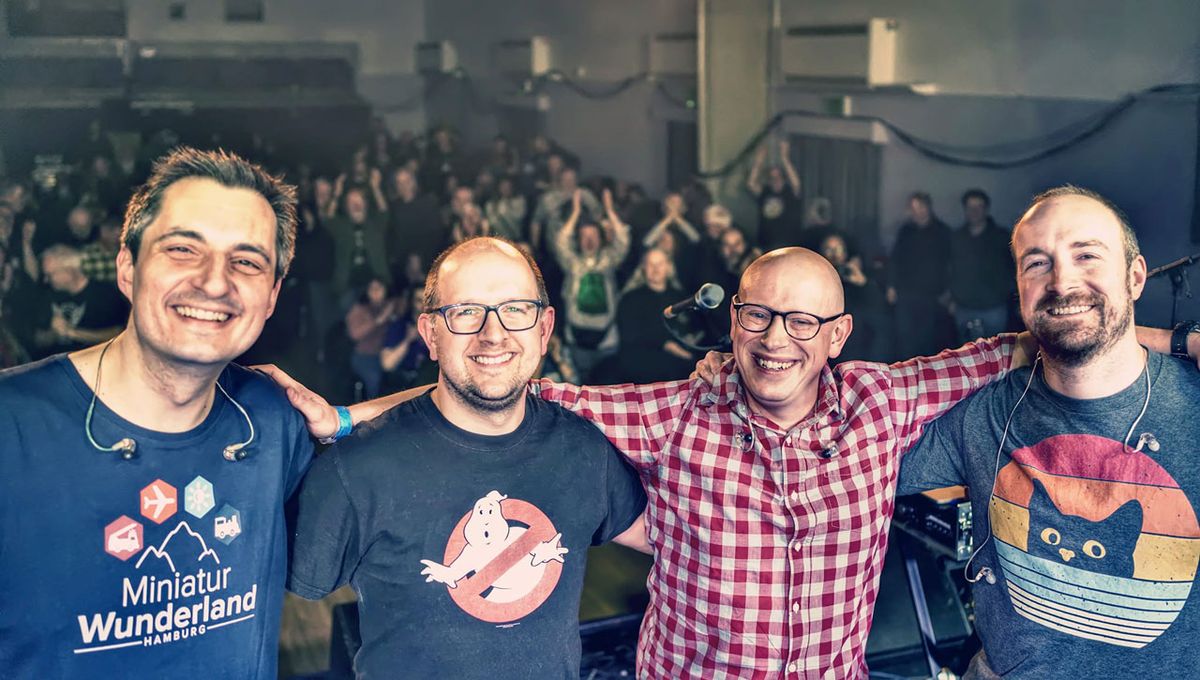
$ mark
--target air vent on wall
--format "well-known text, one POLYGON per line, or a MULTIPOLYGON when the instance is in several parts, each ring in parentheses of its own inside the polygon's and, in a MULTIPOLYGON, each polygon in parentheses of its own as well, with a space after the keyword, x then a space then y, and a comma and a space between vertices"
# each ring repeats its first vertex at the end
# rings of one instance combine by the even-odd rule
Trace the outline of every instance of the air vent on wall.
POLYGON ((842 85, 864 85, 870 87, 896 85, 896 41, 898 25, 894 19, 875 18, 862 23, 851 24, 795 26, 787 29, 781 43, 780 61, 785 79, 790 82, 842 85))
POLYGON ((457 54, 452 44, 448 41, 440 41, 438 42, 419 42, 415 48, 415 61, 417 73, 424 74, 450 73, 458 68, 457 54))

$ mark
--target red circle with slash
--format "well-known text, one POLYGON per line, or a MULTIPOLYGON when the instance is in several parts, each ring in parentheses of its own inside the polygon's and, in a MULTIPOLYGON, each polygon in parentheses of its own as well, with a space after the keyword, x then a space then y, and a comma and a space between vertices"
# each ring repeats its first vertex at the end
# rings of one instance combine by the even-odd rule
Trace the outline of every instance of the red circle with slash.
MULTIPOLYGON (((506 499, 501 502, 501 511, 507 521, 515 520, 529 526, 523 535, 503 550, 487 564, 472 574, 458 581, 456 588, 446 588, 454 602, 467 613, 481 620, 493 623, 506 623, 518 620, 537 609, 550 595, 559 581, 563 564, 557 561, 548 562, 537 585, 527 594, 512 602, 490 602, 480 595, 522 558, 528 559, 531 552, 537 545, 553 538, 557 532, 549 518, 537 507, 525 501, 514 499, 506 499)), ((447 544, 444 563, 451 564, 467 545, 464 529, 473 512, 467 512, 457 524, 447 544)))

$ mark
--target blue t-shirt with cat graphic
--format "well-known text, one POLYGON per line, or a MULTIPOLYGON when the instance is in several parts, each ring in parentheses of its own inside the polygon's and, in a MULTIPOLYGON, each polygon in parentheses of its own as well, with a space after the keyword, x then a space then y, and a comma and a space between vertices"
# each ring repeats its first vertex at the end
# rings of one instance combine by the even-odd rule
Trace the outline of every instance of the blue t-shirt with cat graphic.
POLYGON ((1020 369, 978 392, 931 425, 917 445, 903 458, 898 494, 966 483, 973 509, 975 546, 991 537, 970 566, 972 576, 985 566, 995 574, 995 585, 981 580, 973 586, 977 629, 986 655, 975 660, 981 676, 1013 678, 1090 677, 1100 678, 1200 677, 1200 595, 1194 594, 1200 546, 1196 507, 1200 494, 1199 436, 1200 374, 1192 364, 1150 352, 1146 372, 1120 393, 1100 399, 1076 400, 1049 390, 1041 370, 1020 369), (1012 418, 1006 437, 1003 430, 1011 412, 1012 418))

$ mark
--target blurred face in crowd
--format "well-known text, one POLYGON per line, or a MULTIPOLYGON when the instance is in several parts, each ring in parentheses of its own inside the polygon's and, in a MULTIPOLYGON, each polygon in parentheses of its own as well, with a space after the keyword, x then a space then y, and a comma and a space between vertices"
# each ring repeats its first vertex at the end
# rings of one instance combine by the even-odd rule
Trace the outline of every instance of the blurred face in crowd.
POLYGON ((578 183, 576 171, 571 168, 563 168, 559 174, 559 180, 562 190, 569 192, 573 191, 578 187, 578 183))
POLYGON ((457 187, 451 195, 451 209, 454 214, 461 216, 465 213, 466 207, 474 203, 474 191, 469 187, 457 187))
POLYGON ((740 231, 734 229, 730 229, 722 234, 721 241, 721 250, 722 256, 728 266, 732 267, 740 262, 745 257, 747 249, 746 242, 744 236, 740 231))
POLYGON ((497 185, 497 189, 498 195, 502 198, 510 198, 514 196, 514 190, 513 179, 506 177, 500 179, 497 185))
MULTIPOLYGON (((481 330, 474 334, 451 333, 442 314, 435 312, 423 313, 418 321, 418 328, 440 370, 438 385, 457 401, 477 413, 495 413, 511 409, 524 397, 526 385, 536 372, 553 329, 554 309, 545 308, 532 329, 508 332, 501 324, 496 313, 488 312, 481 330)), ((519 251, 509 244, 490 239, 481 239, 461 246, 441 263, 434 305, 439 306, 463 303, 493 305, 516 300, 537 300, 539 296, 534 274, 519 251)))
POLYGON ((394 187, 397 195, 406 201, 410 201, 415 197, 417 189, 417 184, 414 176, 412 172, 405 168, 401 168, 396 171, 394 175, 394 187))
POLYGON ((672 213, 683 214, 687 211, 682 195, 676 192, 668 193, 664 198, 663 203, 664 212, 668 214, 672 213))
POLYGON ((70 232, 75 239, 79 241, 85 241, 91 237, 93 228, 93 219, 90 210, 81 206, 76 206, 69 211, 67 219, 68 225, 70 232))
POLYGON ((666 289, 671 267, 669 256, 658 248, 648 250, 643 261, 643 272, 648 288, 660 292, 666 289))
POLYGON ((592 257, 598 254, 602 245, 602 240, 600 228, 594 224, 584 224, 579 227, 578 235, 581 254, 587 257, 592 257))
POLYGON ((356 157, 354 161, 352 173, 354 181, 359 182, 365 182, 369 175, 369 168, 365 157, 356 157))
POLYGON ((980 225, 986 222, 988 214, 988 205, 982 198, 973 196, 967 199, 964 203, 964 215, 967 222, 973 225, 980 225))
POLYGON ((72 293, 78 292, 86 283, 81 270, 77 261, 71 262, 61 258, 46 255, 41 258, 42 272, 47 284, 54 290, 72 293))
POLYGON ((558 179, 564 167, 561 156, 557 154, 550 154, 546 159, 546 165, 547 171, 551 180, 554 181, 558 179))
POLYGON ((453 150, 453 140, 451 135, 447 129, 438 129, 434 135, 434 141, 438 149, 444 153, 447 153, 453 150))
POLYGON ((387 285, 377 278, 373 278, 369 283, 366 290, 367 299, 369 304, 374 307, 381 307, 387 299, 387 285))
POLYGON ((117 255, 118 285, 133 306, 129 324, 142 348, 170 363, 197 366, 223 365, 244 353, 259 336, 268 317, 272 314, 280 285, 275 276, 277 219, 265 197, 249 189, 226 187, 208 178, 185 178, 166 188, 157 217, 146 228, 136 257, 124 246, 117 255))
POLYGON ((0 247, 7 246, 12 236, 14 228, 14 213, 12 208, 6 204, 0 203, 0 247))
POLYGON ((19 212, 25 208, 28 196, 23 185, 17 184, 13 184, 8 189, 3 197, 3 201, 7 203, 13 208, 15 212, 19 212))
POLYGON ((493 139, 492 146, 493 153, 497 156, 503 156, 509 154, 509 145, 506 138, 499 136, 493 139))
POLYGON ((408 312, 414 318, 424 311, 422 307, 424 303, 424 290, 423 286, 414 286, 410 294, 408 312))
POLYGON ((482 234, 482 215, 480 210, 477 205, 470 203, 463 207, 460 223, 464 237, 476 236, 482 234))
POLYGON ((115 250, 119 249, 122 224, 114 219, 108 219, 101 223, 98 236, 98 242, 108 249, 115 250))
POLYGON ((721 206, 713 204, 707 207, 704 212, 704 224, 706 232, 709 238, 715 241, 720 239, 721 235, 731 226, 730 216, 727 210, 721 206))
POLYGON ((535 153, 542 154, 547 153, 550 149, 550 144, 548 139, 545 136, 539 135, 534 137, 532 143, 532 147, 535 153))
POLYGON ((92 165, 92 171, 95 176, 99 178, 108 178, 111 169, 109 161, 105 156, 98 155, 93 158, 92 165))
MULTIPOLYGON (((852 328, 852 321, 846 316, 820 326, 812 339, 799 340, 788 333, 782 317, 773 316, 766 330, 758 332, 748 331, 739 323, 737 309, 731 309, 733 355, 752 410, 767 417, 780 426, 789 427, 805 417, 816 399, 820 374, 828 359, 838 356, 852 328)), ((841 282, 834 268, 816 253, 798 248, 787 248, 771 252, 752 263, 742 277, 738 294, 738 302, 759 305, 781 313, 800 311, 824 318, 844 311, 841 282)))
POLYGON ((784 191, 786 185, 785 182, 785 177, 780 167, 771 167, 768 172, 767 181, 768 181, 768 185, 773 192, 780 193, 784 191))
POLYGON ((911 198, 909 201, 909 213, 912 220, 916 225, 924 226, 930 222, 931 216, 931 212, 929 206, 922 200, 918 198, 911 198))
POLYGON ((827 260, 835 267, 839 267, 845 265, 847 261, 847 249, 844 241, 840 236, 832 235, 824 239, 820 247, 820 251, 823 257, 827 260))
POLYGON ((346 213, 353 223, 358 224, 364 223, 367 217, 367 206, 365 197, 360 189, 350 190, 346 195, 346 213))
POLYGON ((1127 254, 1119 219, 1106 207, 1089 196, 1067 195, 1044 200, 1027 211, 1013 231, 1013 248, 1017 263, 1017 279, 1022 318, 1046 356, 1067 366, 1080 366, 1113 347, 1132 328, 1134 301, 1140 298, 1146 279, 1146 262, 1140 254, 1127 265, 1127 254))
POLYGON ((332 185, 328 179, 324 177, 319 177, 314 180, 313 186, 315 202, 319 208, 327 205, 332 198, 332 185))
POLYGON ((495 177, 490 171, 484 170, 477 175, 475 186, 477 193, 483 196, 490 193, 495 184, 495 177))
POLYGON ((663 231, 654 245, 654 247, 672 256, 675 255, 677 248, 677 238, 674 232, 669 229, 663 231))
POLYGON ((410 253, 405 260, 405 277, 412 285, 417 285, 424 280, 426 273, 420 255, 416 253, 410 253))

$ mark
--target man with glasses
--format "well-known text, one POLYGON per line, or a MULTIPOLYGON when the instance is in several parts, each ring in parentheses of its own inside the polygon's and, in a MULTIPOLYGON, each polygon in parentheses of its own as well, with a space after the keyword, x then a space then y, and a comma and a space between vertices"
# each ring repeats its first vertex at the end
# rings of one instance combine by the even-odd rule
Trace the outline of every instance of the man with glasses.
POLYGON ((759 257, 744 273, 732 306, 733 361, 714 380, 596 388, 538 382, 534 390, 597 424, 648 478, 647 530, 656 558, 648 581, 651 599, 639 642, 639 676, 683 678, 866 677, 865 647, 886 546, 900 452, 916 440, 924 424, 1009 368, 1016 336, 993 338, 940 354, 892 365, 852 362, 829 368, 826 360, 838 356, 853 327, 837 272, 821 256, 803 248, 784 248, 759 257))
POLYGON ((636 476, 599 431, 566 410, 528 395, 526 388, 547 348, 555 317, 537 264, 507 241, 477 237, 446 250, 430 268, 418 328, 440 370, 436 388, 380 416, 318 458, 303 483, 294 507, 293 546, 288 588, 314 600, 349 582, 358 594, 363 645, 354 661, 358 677, 579 678, 578 610, 588 546, 612 540, 648 551, 641 515, 646 497, 636 476))

